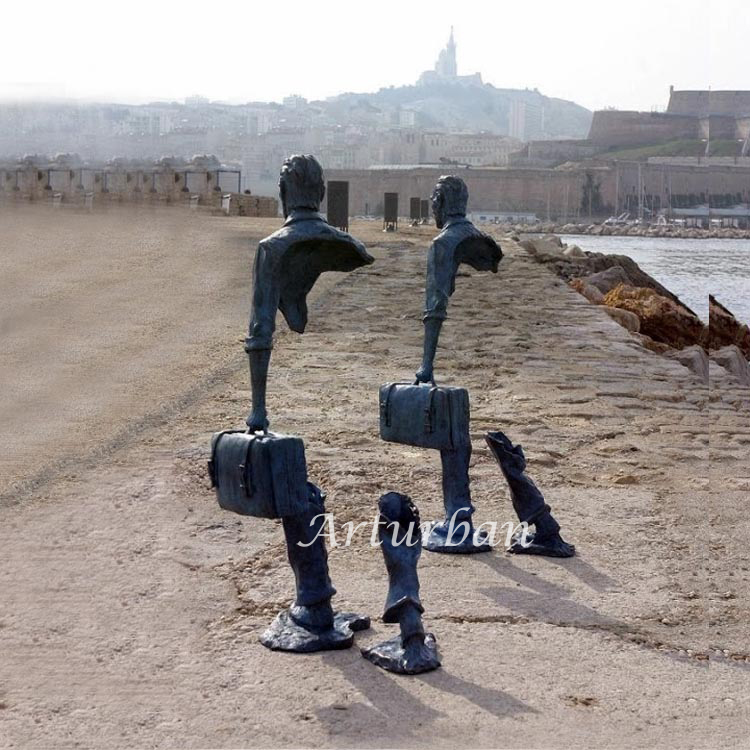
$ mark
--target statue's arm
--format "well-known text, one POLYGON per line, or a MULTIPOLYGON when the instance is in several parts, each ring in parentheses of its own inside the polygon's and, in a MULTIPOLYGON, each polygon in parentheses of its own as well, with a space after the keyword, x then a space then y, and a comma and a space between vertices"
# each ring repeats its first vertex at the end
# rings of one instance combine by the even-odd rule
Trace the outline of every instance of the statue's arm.
POLYGON ((268 426, 266 403, 266 393, 267 379, 273 344, 273 335, 275 328, 275 320, 279 302, 278 280, 274 278, 273 265, 267 248, 261 243, 256 254, 253 278, 253 291, 252 308, 248 336, 245 341, 245 349, 248 354, 252 394, 252 410, 246 421, 248 428, 252 431, 266 430, 268 426))
POLYGON ((434 381, 434 361, 440 332, 442 325, 442 319, 436 318, 426 318, 424 321, 424 339, 422 365, 416 373, 416 381, 428 383, 434 381))
POLYGON ((426 285, 426 301, 423 319, 424 327, 424 336, 422 364, 416 374, 417 382, 431 382, 435 379, 433 374, 436 351, 443 322, 447 316, 448 301, 452 290, 452 278, 450 266, 445 262, 448 258, 442 257, 434 243, 428 254, 426 285))

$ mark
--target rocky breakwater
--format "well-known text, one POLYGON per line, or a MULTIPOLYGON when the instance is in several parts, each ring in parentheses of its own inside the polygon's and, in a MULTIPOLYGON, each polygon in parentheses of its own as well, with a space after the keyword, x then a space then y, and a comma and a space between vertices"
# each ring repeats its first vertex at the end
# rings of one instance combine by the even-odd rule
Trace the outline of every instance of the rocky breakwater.
POLYGON ((507 223, 499 225, 499 229, 510 234, 549 234, 607 236, 623 236, 684 239, 750 239, 750 230, 728 227, 716 227, 709 229, 671 225, 643 225, 629 224, 625 225, 582 223, 570 223, 562 224, 551 222, 532 224, 511 224, 507 223))
POLYGON ((750 358, 750 330, 747 324, 742 323, 712 295, 709 295, 709 334, 708 343, 711 359, 730 373, 738 380, 745 385, 750 386, 750 368, 747 363, 750 358))
POLYGON ((542 238, 524 239, 519 244, 540 263, 548 266, 591 303, 600 306, 614 320, 629 331, 646 348, 656 353, 673 357, 707 381, 710 369, 710 360, 744 385, 750 386, 750 372, 747 361, 750 356, 750 331, 713 297, 710 298, 710 318, 708 326, 673 293, 640 268, 630 257, 620 255, 586 252, 576 245, 566 245, 554 234, 542 238))

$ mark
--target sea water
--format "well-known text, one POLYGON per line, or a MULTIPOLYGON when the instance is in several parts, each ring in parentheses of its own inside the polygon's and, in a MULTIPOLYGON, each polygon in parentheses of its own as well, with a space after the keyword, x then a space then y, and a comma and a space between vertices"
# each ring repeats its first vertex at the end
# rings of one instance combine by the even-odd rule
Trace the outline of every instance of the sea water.
POLYGON ((582 250, 629 256, 647 273, 676 295, 689 307, 704 320, 708 320, 708 294, 712 294, 741 321, 750 323, 750 240, 716 239, 688 239, 617 236, 563 236, 563 243, 578 245, 582 250))

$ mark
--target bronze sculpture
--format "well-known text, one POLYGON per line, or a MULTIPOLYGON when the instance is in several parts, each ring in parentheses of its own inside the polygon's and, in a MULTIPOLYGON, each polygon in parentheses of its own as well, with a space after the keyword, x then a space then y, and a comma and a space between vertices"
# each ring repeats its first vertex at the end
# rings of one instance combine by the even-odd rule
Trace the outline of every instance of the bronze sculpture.
POLYGON ((297 333, 304 333, 308 316, 306 298, 321 273, 328 271, 350 271, 373 262, 363 244, 348 234, 329 225, 318 212, 326 191, 322 169, 314 156, 293 156, 286 160, 281 169, 279 187, 285 221, 282 228, 260 242, 255 259, 251 321, 245 347, 249 357, 252 387, 253 409, 246 423, 251 430, 266 430, 269 424, 266 409, 266 386, 277 310, 281 311, 290 328, 297 333))
POLYGON ((512 504, 520 522, 535 527, 534 532, 516 535, 509 549, 513 554, 532 554, 553 557, 572 557, 575 553, 575 546, 564 541, 560 534, 561 527, 552 514, 550 507, 533 481, 525 474, 526 464, 525 455, 520 445, 514 445, 506 435, 499 431, 486 433, 485 439, 510 488, 512 504))
POLYGON ((421 534, 419 513, 409 497, 395 492, 390 492, 381 497, 379 503, 379 539, 389 577, 389 587, 383 619, 386 623, 399 623, 400 634, 392 639, 362 651, 364 657, 383 669, 403 674, 415 674, 433 670, 440 666, 434 635, 425 632, 421 617, 424 610, 420 599, 417 566, 421 551, 421 534))
POLYGON ((502 251, 493 238, 477 229, 466 216, 468 200, 468 190, 464 181, 456 176, 443 176, 438 181, 431 197, 433 215, 440 233, 433 241, 428 252, 426 287, 426 301, 423 319, 425 329, 423 359, 416 376, 417 382, 434 382, 433 370, 438 341, 443 322, 447 317, 448 302, 455 290, 455 279, 460 264, 466 263, 478 271, 497 272, 499 262, 502 258, 502 251))
POLYGON ((432 194, 432 211, 440 234, 434 239, 428 252, 426 286, 423 358, 414 384, 387 384, 381 388, 381 438, 396 442, 439 449, 441 455, 443 496, 446 519, 434 524, 423 545, 431 551, 459 554, 489 551, 491 547, 488 535, 474 530, 472 522, 474 507, 471 499, 468 470, 472 450, 469 429, 469 408, 468 393, 463 388, 437 388, 434 377, 434 363, 440 331, 447 314, 448 301, 455 289, 455 280, 460 264, 465 263, 477 270, 496 272, 503 251, 491 237, 479 231, 466 217, 468 191, 465 182, 456 176, 445 176, 440 178, 432 194), (442 433, 438 428, 442 421, 451 426, 442 433), (424 421, 415 406, 423 403, 424 421))
POLYGON ((369 618, 334 612, 330 602, 335 591, 329 577, 325 544, 320 531, 324 521, 324 493, 308 480, 303 440, 270 432, 266 406, 266 388, 277 310, 281 311, 292 331, 304 332, 308 316, 306 298, 321 273, 328 271, 349 271, 374 261, 360 241, 326 223, 318 212, 325 193, 322 167, 313 156, 291 156, 282 166, 279 185, 285 220, 282 228, 260 242, 255 260, 251 320, 245 346, 249 358, 252 392, 252 410, 247 419, 247 431, 224 431, 213 436, 210 472, 221 507, 246 515, 282 519, 289 561, 295 574, 296 594, 294 605, 279 614, 260 639, 270 649, 304 652, 351 647, 354 631, 369 628, 369 618))

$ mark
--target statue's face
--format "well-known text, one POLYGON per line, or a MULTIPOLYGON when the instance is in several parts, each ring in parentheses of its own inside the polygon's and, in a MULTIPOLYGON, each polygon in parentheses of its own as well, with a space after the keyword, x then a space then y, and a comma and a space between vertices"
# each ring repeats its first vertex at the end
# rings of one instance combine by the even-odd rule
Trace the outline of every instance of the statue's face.
POLYGON ((443 192, 436 188, 433 192, 431 198, 432 210, 437 229, 443 229, 445 222, 445 202, 443 192))

